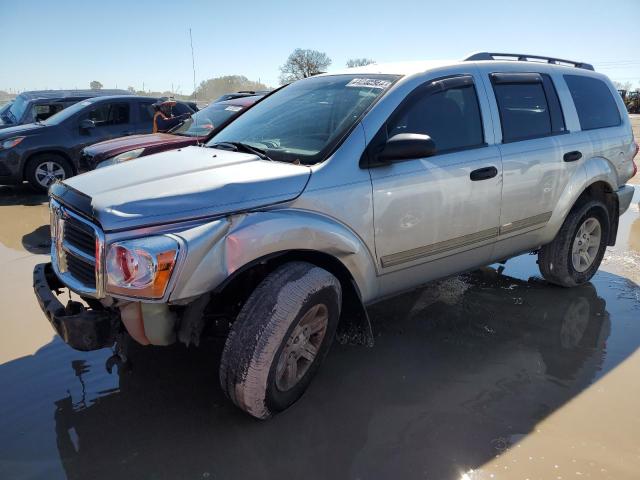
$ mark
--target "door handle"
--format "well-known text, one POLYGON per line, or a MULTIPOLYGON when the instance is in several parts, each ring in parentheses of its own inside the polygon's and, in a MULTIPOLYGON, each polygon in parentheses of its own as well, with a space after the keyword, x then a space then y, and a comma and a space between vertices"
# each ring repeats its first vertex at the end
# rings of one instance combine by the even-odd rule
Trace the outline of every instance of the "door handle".
POLYGON ((564 154, 563 159, 566 162, 571 162, 576 161, 582 158, 582 153, 579 151, 573 151, 564 154))
POLYGON ((486 167, 475 170, 470 173, 470 179, 473 181, 477 181, 486 180, 494 177, 497 175, 498 171, 496 167, 490 166, 492 167, 486 167))

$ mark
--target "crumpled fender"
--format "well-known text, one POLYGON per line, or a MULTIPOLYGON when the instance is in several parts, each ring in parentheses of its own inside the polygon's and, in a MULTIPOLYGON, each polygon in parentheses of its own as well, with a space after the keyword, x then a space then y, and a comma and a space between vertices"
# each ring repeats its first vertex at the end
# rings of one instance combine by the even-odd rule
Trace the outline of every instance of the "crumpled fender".
POLYGON ((363 241, 349 228, 329 217, 314 212, 292 209, 279 209, 238 215, 214 221, 176 234, 185 240, 188 251, 184 264, 179 268, 178 277, 170 297, 172 302, 194 297, 213 290, 235 272, 263 258, 293 250, 300 251, 315 251, 330 255, 340 261, 351 274, 364 303, 376 296, 376 272, 373 257, 363 241))

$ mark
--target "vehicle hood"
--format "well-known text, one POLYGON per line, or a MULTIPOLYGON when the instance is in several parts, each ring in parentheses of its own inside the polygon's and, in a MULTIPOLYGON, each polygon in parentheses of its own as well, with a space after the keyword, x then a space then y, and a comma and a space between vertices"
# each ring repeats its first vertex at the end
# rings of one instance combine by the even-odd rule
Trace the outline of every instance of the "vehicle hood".
POLYGON ((13 137, 22 135, 24 136, 28 135, 35 134, 40 130, 48 127, 45 125, 32 123, 30 124, 26 124, 11 126, 5 126, 7 127, 0 130, 0 138, 5 139, 13 137))
MULTIPOLYGON (((227 214, 293 200, 303 192, 312 171, 306 166, 263 160, 254 155, 202 147, 191 146, 180 150, 172 150, 140 158, 132 162, 126 162, 67 179, 60 187, 70 187, 70 193, 80 193, 86 200, 85 213, 92 215, 106 231, 119 230, 227 214)), ((64 195, 64 189, 52 189, 52 194, 67 204, 75 195, 64 195)))
POLYGON ((197 137, 191 137, 162 133, 156 133, 154 134, 147 134, 127 136, 109 140, 97 143, 85 148, 84 152, 91 156, 105 156, 109 157, 124 152, 140 148, 144 148, 158 145, 175 144, 176 146, 193 144, 197 141, 197 137))

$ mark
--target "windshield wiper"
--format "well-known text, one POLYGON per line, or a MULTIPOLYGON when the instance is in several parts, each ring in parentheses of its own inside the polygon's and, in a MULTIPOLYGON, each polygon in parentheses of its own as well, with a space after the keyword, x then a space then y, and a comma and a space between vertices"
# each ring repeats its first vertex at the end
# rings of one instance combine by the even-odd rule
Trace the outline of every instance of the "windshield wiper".
POLYGON ((239 142, 219 142, 210 146, 214 148, 219 147, 229 149, 228 147, 233 147, 232 150, 235 151, 240 151, 246 153, 254 154, 263 160, 274 161, 273 159, 268 156, 264 150, 257 148, 245 143, 239 142))
POLYGON ((167 133, 174 134, 176 130, 183 126, 186 121, 187 120, 182 120, 177 123, 177 124, 165 132, 167 133))

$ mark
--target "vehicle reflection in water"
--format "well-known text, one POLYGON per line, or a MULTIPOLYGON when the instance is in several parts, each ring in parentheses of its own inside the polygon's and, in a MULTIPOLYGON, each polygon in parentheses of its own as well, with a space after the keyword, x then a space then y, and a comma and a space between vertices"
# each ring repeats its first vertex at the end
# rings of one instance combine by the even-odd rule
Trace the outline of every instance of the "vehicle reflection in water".
MULTIPOLYGON (((458 478, 461 472, 481 465, 534 428, 535 424, 588 386, 600 370, 611 325, 605 303, 592 284, 572 289, 553 288, 536 279, 520 280, 488 268, 466 276, 453 278, 374 306, 371 311, 377 333, 375 348, 335 346, 307 395, 289 411, 267 422, 258 422, 231 407, 217 385, 217 368, 222 342, 217 339, 198 349, 130 347, 133 369, 111 376, 104 374, 101 363, 109 354, 58 353, 82 361, 66 362, 65 387, 44 384, 45 396, 68 389, 70 393, 56 398, 54 420, 59 455, 68 478, 384 478, 458 478)), ((48 351, 67 348, 58 341, 39 352, 33 359, 48 351)), ((60 375, 44 381, 60 382, 60 375)))

